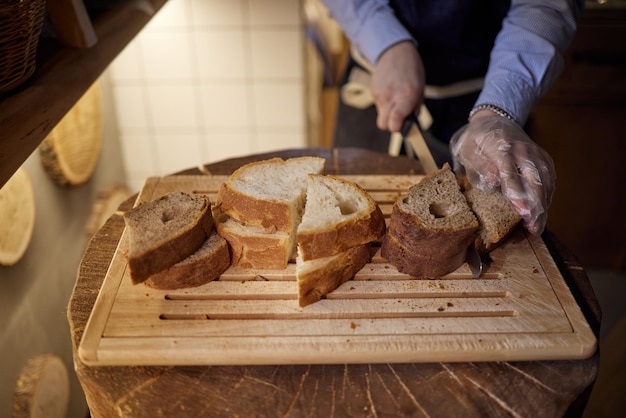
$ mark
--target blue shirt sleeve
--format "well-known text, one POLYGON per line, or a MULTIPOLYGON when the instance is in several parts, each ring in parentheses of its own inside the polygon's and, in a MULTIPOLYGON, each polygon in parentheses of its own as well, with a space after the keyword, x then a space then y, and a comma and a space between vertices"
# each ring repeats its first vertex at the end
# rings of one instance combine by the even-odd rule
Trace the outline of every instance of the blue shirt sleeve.
POLYGON ((490 62, 483 89, 475 105, 492 104, 506 111, 520 124, 524 124, 534 103, 545 93, 563 69, 563 55, 575 33, 577 22, 583 7, 583 0, 512 0, 509 12, 497 37, 490 58, 490 62))
MULTIPOLYGON (((525 123, 533 105, 547 90, 563 69, 563 55, 575 32, 577 22, 583 7, 584 0, 512 0, 510 9, 504 21, 492 51, 483 89, 475 105, 490 104, 505 110, 521 124, 525 123)), ((371 64, 375 65, 381 55, 386 49, 399 42, 408 40, 417 43, 397 19, 387 1, 383 0, 322 0, 332 17, 336 20, 352 43, 371 64)))
POLYGON ((397 19, 387 1, 383 0, 322 0, 323 4, 328 8, 330 15, 340 26, 353 45, 359 52, 372 66, 376 64, 381 54, 387 49, 393 45, 403 41, 411 41, 417 45, 408 31, 397 19))

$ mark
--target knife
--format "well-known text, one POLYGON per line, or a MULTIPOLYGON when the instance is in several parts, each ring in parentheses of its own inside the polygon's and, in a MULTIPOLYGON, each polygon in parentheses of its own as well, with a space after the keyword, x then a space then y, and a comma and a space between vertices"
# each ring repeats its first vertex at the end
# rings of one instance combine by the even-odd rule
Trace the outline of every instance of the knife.
POLYGON ((466 257, 466 261, 468 264, 473 278, 475 279, 479 278, 482 272, 483 266, 482 259, 475 246, 473 242, 467 249, 466 257))
POLYGON ((436 163, 425 141, 424 132, 417 116, 413 113, 412 113, 404 119, 400 133, 402 138, 406 153, 409 158, 417 158, 421 163, 426 175, 436 171, 438 168, 436 163))

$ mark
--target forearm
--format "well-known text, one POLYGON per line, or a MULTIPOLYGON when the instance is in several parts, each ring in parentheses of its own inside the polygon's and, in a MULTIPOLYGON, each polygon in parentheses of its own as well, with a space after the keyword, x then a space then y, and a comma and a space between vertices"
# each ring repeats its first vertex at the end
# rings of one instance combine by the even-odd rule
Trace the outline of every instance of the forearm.
POLYGON ((576 0, 547 1, 543 0, 512 0, 511 8, 496 39, 491 55, 489 68, 485 80, 485 85, 475 105, 492 104, 502 109, 512 116, 518 123, 524 124, 534 103, 544 94, 560 73, 563 67, 563 54, 570 43, 576 29, 576 23, 582 8, 582 1, 576 0))

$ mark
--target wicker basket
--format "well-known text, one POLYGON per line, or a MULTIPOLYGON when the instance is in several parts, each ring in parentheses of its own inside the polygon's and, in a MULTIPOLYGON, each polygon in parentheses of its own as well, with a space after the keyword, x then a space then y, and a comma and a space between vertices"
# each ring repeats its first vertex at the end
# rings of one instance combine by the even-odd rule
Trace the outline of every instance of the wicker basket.
POLYGON ((43 23, 45 10, 45 0, 0 0, 0 95, 18 86, 27 80, 35 72, 37 47, 43 23))

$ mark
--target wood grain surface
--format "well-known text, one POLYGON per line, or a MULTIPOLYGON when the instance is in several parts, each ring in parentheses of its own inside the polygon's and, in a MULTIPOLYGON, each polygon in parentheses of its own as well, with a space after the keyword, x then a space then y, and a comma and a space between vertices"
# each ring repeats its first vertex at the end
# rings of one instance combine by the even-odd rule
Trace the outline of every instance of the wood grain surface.
MULTIPOLYGON (((123 231, 124 223, 122 216, 112 215, 90 242, 80 266, 75 288, 70 300, 68 312, 75 357, 75 369, 86 395, 93 417, 211 416, 216 417, 246 416, 267 417, 360 417, 447 416, 482 417, 493 416, 546 417, 580 416, 597 375, 599 354, 580 360, 496 362, 456 362, 311 365, 217 366, 86 366, 77 356, 78 345, 123 231)), ((419 173, 421 168, 417 162, 356 149, 328 150, 305 149, 271 154, 285 157, 296 155, 320 155, 328 158, 331 174, 378 174, 419 173)), ((573 295, 596 335, 599 330, 601 314, 586 274, 573 255, 548 232, 542 235, 573 295)), ((212 173, 226 174, 247 161, 267 158, 270 154, 262 154, 186 170, 184 174, 212 173)), ((125 210, 131 207, 134 199, 129 199, 119 208, 125 210)))

